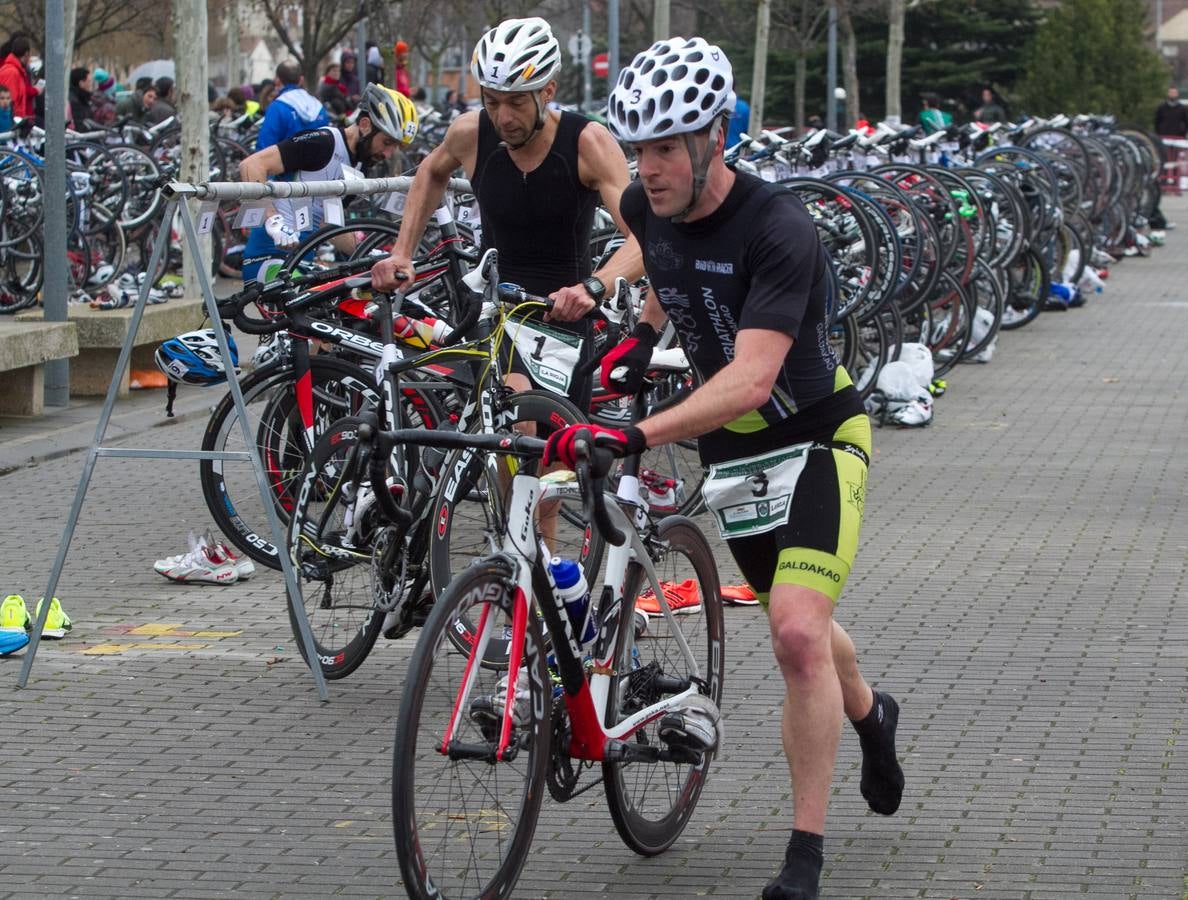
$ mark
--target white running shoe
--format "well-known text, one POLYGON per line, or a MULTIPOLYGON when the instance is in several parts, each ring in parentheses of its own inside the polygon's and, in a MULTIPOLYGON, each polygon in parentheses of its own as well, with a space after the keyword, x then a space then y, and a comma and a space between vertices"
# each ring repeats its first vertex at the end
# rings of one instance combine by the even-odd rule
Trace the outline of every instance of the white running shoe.
POLYGON ((239 580, 236 565, 226 556, 216 550, 209 549, 205 541, 196 539, 191 536, 191 550, 180 556, 158 560, 154 565, 154 570, 171 581, 184 583, 232 584, 239 580))

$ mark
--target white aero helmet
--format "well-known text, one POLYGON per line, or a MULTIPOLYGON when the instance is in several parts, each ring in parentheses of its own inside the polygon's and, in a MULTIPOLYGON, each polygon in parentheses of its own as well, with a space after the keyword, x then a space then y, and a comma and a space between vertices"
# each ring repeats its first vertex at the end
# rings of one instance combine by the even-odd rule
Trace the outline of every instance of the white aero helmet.
POLYGON ((537 91, 554 79, 560 67, 560 47, 547 22, 539 17, 506 20, 484 34, 477 43, 472 57, 471 72, 481 87, 501 91, 537 91))
POLYGON ((655 42, 650 48, 636 55, 629 66, 622 69, 608 103, 608 125, 620 141, 639 142, 699 131, 720 116, 733 111, 735 102, 732 68, 723 50, 699 37, 688 39, 677 37, 655 42))

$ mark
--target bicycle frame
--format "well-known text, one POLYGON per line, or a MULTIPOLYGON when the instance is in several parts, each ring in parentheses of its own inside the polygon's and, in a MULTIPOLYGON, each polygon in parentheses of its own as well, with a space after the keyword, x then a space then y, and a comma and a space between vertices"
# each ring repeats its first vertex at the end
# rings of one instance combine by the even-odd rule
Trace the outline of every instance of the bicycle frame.
MULTIPOLYGON (((628 741, 635 733, 698 692, 697 680, 702 676, 694 656, 673 617, 640 532, 647 524, 647 508, 640 500, 637 456, 627 461, 613 502, 605 505, 612 524, 627 537, 622 544, 610 547, 596 621, 599 630, 594 643, 592 672, 587 679, 582 650, 545 562, 549 552, 535 533, 535 509, 543 501, 582 494, 579 482, 543 482, 533 474, 520 473, 514 476, 502 556, 514 562, 515 580, 507 685, 501 732, 494 759, 512 759, 516 751, 510 743, 515 694, 522 664, 528 620, 536 600, 552 641, 572 728, 572 738, 568 752, 573 758, 592 761, 663 758, 664 750, 654 745, 640 745, 628 741), (631 610, 624 610, 627 568, 633 560, 642 567, 680 651, 693 675, 682 689, 609 727, 604 726, 615 657, 623 628, 633 628, 631 610), (620 504, 632 510, 630 518, 620 504)), ((442 738, 440 752, 453 758, 491 756, 490 747, 457 745, 451 738, 469 703, 479 660, 483 659, 496 625, 486 604, 481 615, 449 726, 442 738)))

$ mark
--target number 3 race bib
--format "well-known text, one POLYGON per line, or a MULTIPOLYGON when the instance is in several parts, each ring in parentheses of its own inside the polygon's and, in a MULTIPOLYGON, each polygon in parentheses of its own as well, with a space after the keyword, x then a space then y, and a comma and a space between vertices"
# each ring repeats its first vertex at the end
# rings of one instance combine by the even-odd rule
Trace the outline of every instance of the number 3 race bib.
POLYGON ((795 487, 808 459, 808 452, 815 442, 808 442, 751 457, 711 465, 702 489, 705 501, 712 514, 723 539, 733 539, 766 533, 788 522, 795 487))

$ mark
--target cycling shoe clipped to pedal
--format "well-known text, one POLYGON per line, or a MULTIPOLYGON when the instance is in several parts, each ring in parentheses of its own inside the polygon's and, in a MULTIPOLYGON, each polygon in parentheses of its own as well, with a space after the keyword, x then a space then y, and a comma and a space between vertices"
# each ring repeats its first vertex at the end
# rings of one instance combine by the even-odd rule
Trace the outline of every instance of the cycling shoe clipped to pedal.
POLYGON ((713 753, 720 744, 722 737, 722 723, 719 709, 709 697, 698 694, 689 697, 678 707, 670 711, 661 719, 658 730, 658 737, 668 746, 674 761, 700 764, 704 753, 713 753))

